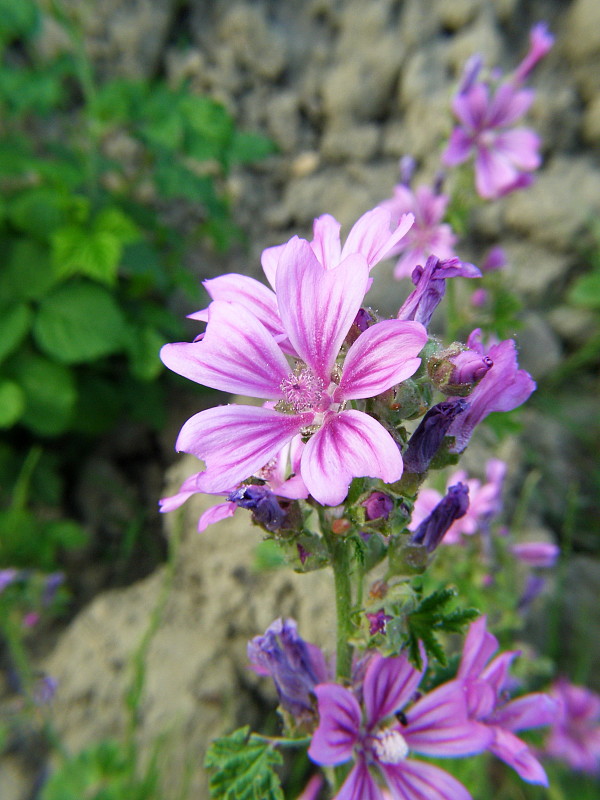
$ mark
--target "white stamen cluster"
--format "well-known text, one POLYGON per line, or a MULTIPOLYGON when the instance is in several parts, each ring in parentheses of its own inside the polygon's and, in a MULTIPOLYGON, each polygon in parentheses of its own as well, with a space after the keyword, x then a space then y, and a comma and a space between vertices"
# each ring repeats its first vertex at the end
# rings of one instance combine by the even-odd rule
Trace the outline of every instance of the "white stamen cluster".
POLYGON ((396 764, 406 759, 409 752, 409 748, 403 736, 398 730, 391 729, 382 731, 375 736, 373 742, 373 750, 377 759, 382 763, 387 764, 396 764))

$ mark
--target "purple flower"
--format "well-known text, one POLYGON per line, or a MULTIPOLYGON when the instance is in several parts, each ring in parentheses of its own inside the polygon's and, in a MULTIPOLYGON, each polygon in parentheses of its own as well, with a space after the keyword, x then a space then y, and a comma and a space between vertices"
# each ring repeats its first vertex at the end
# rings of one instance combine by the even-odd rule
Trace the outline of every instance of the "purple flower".
POLYGON ((493 199, 531 183, 531 173, 539 167, 541 160, 539 153, 540 141, 536 133, 528 128, 515 128, 514 124, 524 116, 534 99, 534 91, 521 88, 521 83, 537 62, 550 48, 553 41, 544 26, 538 25, 532 30, 530 51, 515 73, 493 92, 489 84, 478 80, 482 61, 476 57, 467 61, 459 91, 453 101, 453 111, 460 124, 453 130, 447 147, 442 156, 443 163, 450 167, 463 163, 474 154, 475 160, 475 177, 477 192, 482 198, 493 199))
POLYGON ((394 507, 394 501, 390 496, 382 492, 377 491, 372 493, 362 504, 365 508, 365 516, 367 520, 374 520, 382 518, 387 520, 394 507))
POLYGON ((455 521, 465 516, 469 507, 469 487, 461 482, 449 487, 446 494, 436 505, 428 516, 420 522, 414 531, 410 541, 413 544, 423 544, 429 553, 433 552, 441 542, 447 532, 455 521))
POLYGON ((361 692, 364 714, 356 694, 341 685, 329 683, 319 685, 314 689, 318 699, 319 723, 308 752, 310 758, 320 765, 335 766, 354 759, 354 766, 334 800, 382 800, 381 780, 387 785, 395 797, 414 800, 469 800, 470 795, 462 785, 447 773, 436 766, 412 758, 413 753, 436 757, 450 757, 468 755, 480 752, 488 746, 492 736, 481 726, 470 724, 467 719, 463 684, 456 681, 445 684, 424 696, 404 711, 400 721, 396 715, 412 701, 423 674, 412 666, 405 655, 388 659, 376 653, 368 663, 361 692))
POLYGON ((289 712, 298 720, 309 719, 314 716, 314 699, 313 694, 317 683, 327 680, 328 672, 324 656, 319 648, 306 642, 298 635, 296 622, 290 619, 286 620, 278 619, 270 625, 263 636, 257 636, 248 643, 248 659, 259 674, 270 676, 274 681, 282 708, 289 712))
POLYGON ((451 424, 457 415, 463 413, 468 406, 468 402, 462 399, 455 402, 444 401, 432 407, 424 416, 408 442, 407 450, 404 454, 404 465, 406 470, 413 473, 422 473, 427 470, 431 461, 438 451, 451 424))
POLYGON ((394 187, 393 197, 380 203, 379 207, 386 210, 391 214, 393 222, 399 222, 404 214, 410 213, 414 214, 414 224, 406 234, 394 247, 389 255, 401 255, 394 269, 394 277, 398 279, 410 277, 416 265, 423 264, 430 255, 434 255, 443 260, 457 257, 454 248, 457 238, 450 225, 442 222, 449 200, 449 196, 438 192, 429 186, 420 185, 413 192, 408 185, 401 183, 394 187))
POLYGON ((566 763, 571 769, 592 774, 600 774, 600 696, 585 687, 572 684, 562 677, 551 686, 550 694, 558 702, 558 711, 544 745, 543 754, 566 763))
POLYGON ((535 542, 523 542, 510 545, 509 549, 512 554, 520 561, 531 567, 549 568, 554 566, 560 553, 560 548, 556 545, 549 542, 537 541, 535 542))
MULTIPOLYGON (((499 459, 490 459, 486 467, 486 483, 474 478, 469 478, 465 470, 460 470, 452 474, 447 483, 447 488, 459 482, 467 485, 469 492, 469 507, 465 514, 452 523, 443 538, 443 544, 453 544, 460 543, 462 535, 471 535, 479 531, 486 522, 501 511, 501 494, 507 465, 499 459)), ((441 494, 434 489, 424 488, 419 492, 415 502, 409 529, 415 531, 432 512, 442 499, 441 494)))
POLYGON ((486 351, 480 341, 481 331, 477 329, 470 334, 467 344, 470 348, 492 359, 493 365, 469 395, 469 406, 465 413, 458 416, 449 428, 448 435, 455 437, 455 443, 450 451, 460 453, 465 449, 476 426, 490 413, 500 411, 506 412, 516 408, 526 401, 537 386, 527 371, 518 369, 515 341, 509 339, 493 345, 486 351))
POLYGON ((350 255, 332 269, 324 269, 307 241, 293 237, 279 256, 276 277, 278 310, 285 333, 298 359, 291 367, 276 339, 244 305, 217 300, 210 304, 207 330, 201 341, 165 345, 160 355, 170 369, 199 383, 232 393, 275 400, 276 408, 238 405, 221 406, 200 412, 185 423, 177 439, 177 449, 204 459, 207 468, 196 480, 196 490, 210 493, 231 491, 263 467, 299 433, 308 440, 301 454, 300 474, 311 495, 321 504, 337 505, 345 498, 352 477, 369 476, 393 483, 402 475, 402 459, 396 442, 381 424, 364 412, 345 408, 348 402, 376 396, 410 377, 420 365, 418 354, 428 339, 421 324, 399 320, 383 320, 366 329, 348 349, 341 370, 336 363, 343 342, 355 319, 369 285, 369 267, 364 255, 350 255))
POLYGON ((557 711, 557 702, 547 694, 538 693, 526 695, 507 701, 505 693, 509 678, 508 673, 511 663, 519 653, 515 651, 505 652, 490 660, 498 648, 498 641, 486 628, 486 617, 481 617, 470 625, 457 677, 465 682, 468 716, 487 728, 494 735, 489 750, 514 769, 524 781, 548 786, 547 777, 541 765, 525 742, 517 737, 514 732, 522 730, 551 724, 557 711))
POLYGON ((418 266, 413 270, 412 279, 415 288, 402 305, 397 315, 398 319, 418 321, 427 327, 435 310, 441 301, 445 293, 445 279, 459 277, 481 277, 481 272, 474 265, 462 262, 455 258, 441 261, 437 257, 432 255, 427 260, 425 267, 418 266))

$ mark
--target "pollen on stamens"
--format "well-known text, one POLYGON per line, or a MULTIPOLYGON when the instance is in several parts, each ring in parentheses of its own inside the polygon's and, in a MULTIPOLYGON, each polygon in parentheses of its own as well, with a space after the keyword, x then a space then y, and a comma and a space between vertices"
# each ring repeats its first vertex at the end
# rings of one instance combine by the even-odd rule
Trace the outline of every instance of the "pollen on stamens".
POLYGON ((280 388, 284 396, 284 401, 295 414, 317 409, 322 399, 322 395, 325 388, 323 381, 308 368, 299 364, 280 384, 280 388))
POLYGON ((388 764, 396 764, 406 759, 409 752, 409 748, 407 742, 399 731, 394 729, 382 731, 375 736, 373 742, 373 750, 376 757, 381 763, 388 764))

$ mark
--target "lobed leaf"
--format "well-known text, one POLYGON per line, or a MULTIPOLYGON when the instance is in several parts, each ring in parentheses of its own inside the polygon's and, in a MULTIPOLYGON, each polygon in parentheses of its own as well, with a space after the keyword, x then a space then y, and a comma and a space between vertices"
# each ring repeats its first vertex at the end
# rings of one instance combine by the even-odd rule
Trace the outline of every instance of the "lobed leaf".
POLYGON ((270 744, 251 738, 249 726, 237 730, 229 736, 216 739, 211 745, 205 757, 205 769, 215 770, 209 785, 211 796, 215 800, 284 800, 280 780, 273 768, 283 763, 281 755, 270 744))

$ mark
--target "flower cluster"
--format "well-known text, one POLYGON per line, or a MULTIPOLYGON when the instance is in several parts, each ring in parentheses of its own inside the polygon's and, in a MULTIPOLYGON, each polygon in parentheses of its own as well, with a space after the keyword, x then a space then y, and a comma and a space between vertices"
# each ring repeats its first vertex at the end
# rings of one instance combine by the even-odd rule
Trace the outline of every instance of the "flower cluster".
POLYGON ((531 183, 531 173, 539 167, 541 160, 539 153, 540 139, 533 130, 514 126, 526 113, 534 100, 534 91, 522 87, 523 82, 537 63, 551 48, 554 40, 544 24, 538 24, 531 31, 529 52, 514 73, 493 90, 488 82, 478 80, 483 65, 480 56, 473 56, 465 65, 461 85, 453 103, 453 111, 459 123, 454 129, 442 158, 445 166, 455 166, 474 156, 476 188, 479 195, 487 199, 494 199, 531 183))
POLYGON ((547 785, 545 772, 530 748, 513 732, 551 724, 559 703, 549 695, 536 693, 507 701, 505 689, 510 665, 517 652, 502 653, 490 661, 499 644, 487 630, 485 617, 470 626, 458 672, 455 678, 425 693, 419 690, 428 665, 418 669, 411 664, 405 653, 390 658, 374 652, 355 664, 351 687, 329 682, 322 652, 299 638, 294 621, 275 621, 262 638, 258 637, 249 644, 250 660, 275 681, 283 708, 302 719, 312 711, 319 714, 308 753, 313 762, 326 766, 337 766, 352 760, 353 766, 334 800, 383 800, 386 785, 395 797, 416 800, 426 797, 435 800, 467 800, 470 796, 466 789, 447 772, 414 756, 439 757, 463 757, 489 750, 512 767, 525 781, 547 785))

